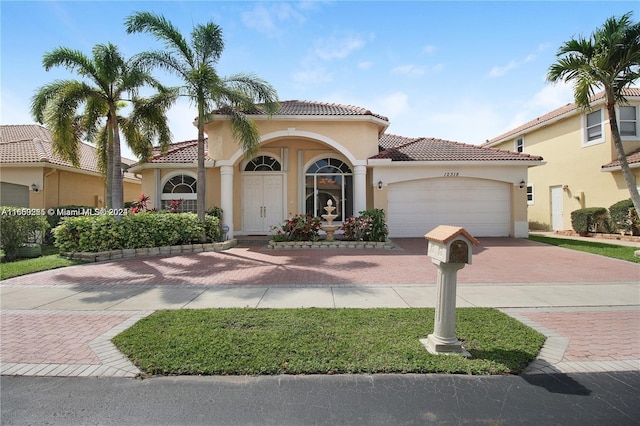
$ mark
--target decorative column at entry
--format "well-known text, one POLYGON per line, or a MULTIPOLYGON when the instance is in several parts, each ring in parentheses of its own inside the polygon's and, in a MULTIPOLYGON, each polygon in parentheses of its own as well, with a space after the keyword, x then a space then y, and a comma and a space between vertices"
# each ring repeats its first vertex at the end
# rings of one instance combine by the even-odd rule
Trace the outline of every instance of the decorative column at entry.
POLYGON ((366 181, 366 166, 358 165, 354 167, 354 197, 353 204, 354 210, 353 214, 357 216, 360 211, 366 210, 367 206, 366 201, 366 194, 367 190, 366 181))
POLYGON ((233 217, 234 192, 233 191, 233 178, 234 170, 233 166, 220 166, 221 182, 221 207, 223 211, 222 225, 226 225, 230 228, 227 234, 228 239, 232 239, 234 230, 233 217))

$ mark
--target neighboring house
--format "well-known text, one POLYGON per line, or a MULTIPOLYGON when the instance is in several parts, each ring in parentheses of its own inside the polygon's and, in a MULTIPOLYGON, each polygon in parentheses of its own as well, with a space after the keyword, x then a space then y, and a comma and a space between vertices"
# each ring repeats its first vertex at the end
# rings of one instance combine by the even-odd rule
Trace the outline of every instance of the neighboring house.
MULTIPOLYGON (((584 207, 608 207, 617 202, 630 197, 617 157, 611 135, 608 117, 602 92, 592 99, 590 111, 582 111, 572 103, 550 112, 486 142, 483 146, 512 150, 544 157, 545 165, 530 170, 527 191, 529 210, 528 214, 532 229, 571 230, 571 212, 584 207)), ((631 88, 624 91, 629 104, 616 106, 618 122, 627 159, 635 178, 636 184, 640 184, 640 88, 631 88)))
MULTIPOLYGON (((69 162, 62 159, 54 153, 51 135, 47 128, 37 125, 0 125, 0 205, 36 208, 47 208, 70 205, 104 207, 106 198, 105 179, 98 169, 98 157, 95 148, 86 144, 80 145, 80 165, 77 169, 69 162)), ((126 172, 124 176, 124 193, 125 201, 133 201, 139 198, 141 191, 141 180, 133 174, 126 172)), ((134 161, 123 159, 124 163, 130 165, 134 161)))
MULTIPOLYGON (((223 223, 231 228, 228 235, 269 234, 272 228, 298 212, 321 216, 329 199, 336 207, 337 223, 368 208, 385 209, 391 237, 422 237, 439 224, 464 226, 474 236, 526 237, 528 233, 526 189, 528 167, 542 164, 541 157, 434 139, 401 137, 384 133, 390 124, 387 118, 359 107, 304 101, 286 101, 279 112, 270 118, 258 111, 252 114, 261 135, 259 151, 255 157, 247 159, 232 134, 228 116, 214 114, 204 127, 208 136, 206 167, 207 171, 206 207, 220 206, 223 210, 223 223)), ((182 210, 196 210, 196 141, 187 141, 172 145, 166 154, 157 153, 147 162, 136 164, 130 170, 142 176, 142 191, 150 196, 152 207, 164 207, 170 199, 183 199, 182 210)))

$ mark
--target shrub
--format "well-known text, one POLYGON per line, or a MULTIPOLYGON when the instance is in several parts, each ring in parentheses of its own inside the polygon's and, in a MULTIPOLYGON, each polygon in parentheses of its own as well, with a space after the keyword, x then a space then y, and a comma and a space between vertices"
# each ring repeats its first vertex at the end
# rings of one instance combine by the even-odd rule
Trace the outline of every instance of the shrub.
POLYGON ((220 233, 218 220, 212 217, 206 220, 204 226, 198 219, 197 215, 193 213, 170 214, 166 213, 143 212, 133 215, 123 216, 119 222, 110 216, 91 216, 67 218, 63 220, 59 226, 54 229, 55 243, 61 252, 89 252, 177 245, 200 242, 202 236, 206 231, 207 241, 218 241, 220 233))
POLYGON ((571 214, 572 227, 577 233, 584 235, 590 232, 604 232, 608 231, 608 224, 607 226, 608 218, 607 209, 600 207, 592 207, 590 208, 586 208, 573 211, 571 214))
POLYGON ((359 212, 361 216, 353 216, 346 219, 343 223, 344 239, 355 241, 371 241, 382 242, 386 241, 388 233, 388 228, 385 221, 385 214, 383 209, 372 209, 359 212))
POLYGON ((370 230, 369 241, 373 241, 382 242, 386 241, 388 234, 388 228, 386 224, 385 217, 385 213, 383 209, 372 209, 359 212, 361 217, 370 218, 371 220, 370 230))
POLYGON ((216 216, 207 214, 205 218, 204 224, 206 237, 208 241, 222 241, 222 232, 221 227, 220 218, 216 216))
POLYGON ((223 212, 222 208, 215 206, 213 207, 212 207, 206 211, 206 215, 217 217, 221 222, 223 212))
POLYGON ((551 231, 551 227, 549 224, 541 222, 533 221, 529 221, 529 230, 532 231, 551 231))
POLYGON ((272 227, 273 234, 272 239, 275 241, 313 241, 318 239, 321 221, 320 217, 302 214, 296 214, 281 225, 272 227))
POLYGON ((17 251, 19 247, 29 243, 34 243, 42 240, 48 227, 48 223, 44 215, 40 214, 35 214, 37 209, 33 209, 14 207, 0 207, 0 244, 4 251, 7 260, 14 260, 17 256, 17 251))
POLYGON ((45 244, 54 245, 54 240, 53 229, 58 226, 61 220, 65 217, 73 215, 75 216, 80 215, 78 212, 94 211, 96 207, 77 205, 65 205, 63 206, 59 206, 48 209, 46 218, 48 222, 49 227, 45 235, 45 244))
POLYGON ((342 231, 343 229, 343 239, 353 241, 369 241, 371 233, 372 219, 368 217, 352 216, 343 221, 342 231))
POLYGON ((633 206, 632 200, 630 199, 620 201, 610 206, 609 211, 613 229, 622 233, 630 233, 637 236, 640 232, 640 220, 633 206))

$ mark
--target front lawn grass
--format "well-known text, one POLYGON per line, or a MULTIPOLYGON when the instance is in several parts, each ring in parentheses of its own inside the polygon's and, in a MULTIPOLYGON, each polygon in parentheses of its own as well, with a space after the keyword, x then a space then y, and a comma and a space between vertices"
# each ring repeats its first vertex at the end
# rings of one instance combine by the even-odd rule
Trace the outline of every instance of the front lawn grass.
POLYGON ((43 256, 37 258, 21 259, 8 262, 4 262, 0 264, 0 280, 2 280, 18 276, 74 265, 83 263, 79 261, 66 259, 59 256, 56 248, 49 246, 42 246, 43 256))
POLYGON ((636 247, 630 247, 596 242, 539 236, 535 235, 529 235, 530 240, 561 247, 595 254, 637 263, 640 263, 640 258, 634 256, 634 252, 639 249, 636 247))
POLYGON ((535 358, 545 340, 544 336, 498 310, 485 308, 462 308, 457 310, 457 336, 473 357, 468 359, 458 355, 431 355, 418 340, 433 332, 434 309, 236 309, 221 309, 159 311, 143 319, 113 339, 114 344, 142 370, 150 375, 263 375, 286 374, 391 373, 518 374, 535 358))

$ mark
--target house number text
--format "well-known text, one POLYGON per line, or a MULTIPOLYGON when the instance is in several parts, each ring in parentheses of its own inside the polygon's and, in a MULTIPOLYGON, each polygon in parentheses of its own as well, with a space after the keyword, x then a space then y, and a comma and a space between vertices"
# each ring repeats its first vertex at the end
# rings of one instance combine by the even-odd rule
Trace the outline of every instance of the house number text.
POLYGON ((444 177, 455 177, 459 176, 459 172, 445 172, 444 175, 444 177))

